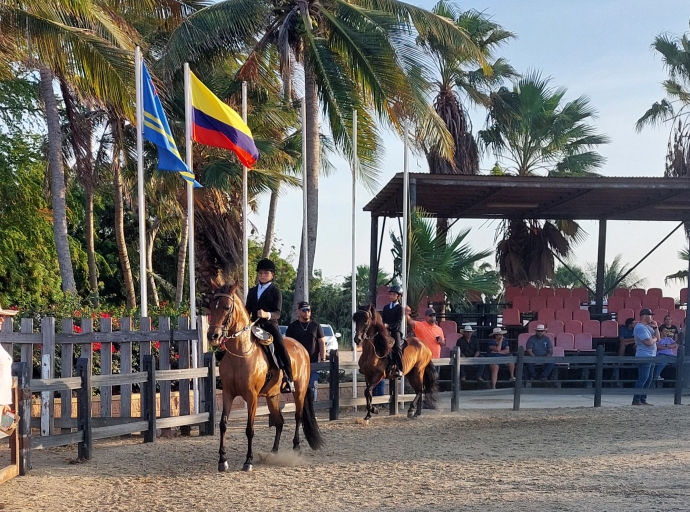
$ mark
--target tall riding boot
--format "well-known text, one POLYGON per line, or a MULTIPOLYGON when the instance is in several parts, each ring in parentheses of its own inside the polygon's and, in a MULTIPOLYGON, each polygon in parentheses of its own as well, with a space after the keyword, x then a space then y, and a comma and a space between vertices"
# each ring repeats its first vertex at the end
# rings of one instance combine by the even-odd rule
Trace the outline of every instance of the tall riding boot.
POLYGON ((291 361, 289 356, 285 350, 284 353, 284 358, 283 362, 284 366, 283 370, 284 374, 284 386, 280 387, 282 392, 290 393, 294 393, 295 391, 294 381, 292 373, 291 361))

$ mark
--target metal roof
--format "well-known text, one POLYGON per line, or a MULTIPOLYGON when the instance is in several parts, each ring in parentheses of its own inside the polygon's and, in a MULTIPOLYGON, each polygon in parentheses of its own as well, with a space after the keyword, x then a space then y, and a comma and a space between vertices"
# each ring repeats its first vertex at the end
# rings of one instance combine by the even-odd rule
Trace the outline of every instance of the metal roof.
MULTIPOLYGON (((410 173, 410 194, 412 203, 434 216, 444 218, 527 218, 544 219, 684 221, 690 220, 690 179, 681 178, 621 177, 569 177, 434 175, 426 173, 410 173)), ((377 216, 402 217, 403 173, 397 173, 363 209, 377 216)))

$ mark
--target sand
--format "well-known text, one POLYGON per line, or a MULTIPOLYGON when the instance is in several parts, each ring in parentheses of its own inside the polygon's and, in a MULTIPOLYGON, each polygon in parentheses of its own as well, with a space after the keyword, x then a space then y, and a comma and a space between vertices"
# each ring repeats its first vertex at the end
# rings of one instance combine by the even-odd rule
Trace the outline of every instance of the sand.
POLYGON ((508 411, 504 410, 464 411, 428 411, 418 420, 380 415, 364 426, 360 419, 364 413, 350 414, 335 422, 319 421, 327 446, 317 453, 310 450, 304 441, 300 457, 292 452, 293 423, 283 434, 281 451, 277 456, 269 455, 273 434, 264 417, 258 420, 255 439, 255 464, 253 473, 240 472, 246 448, 243 422, 233 421, 228 431, 230 472, 217 473, 218 437, 159 438, 154 444, 143 444, 140 437, 97 441, 93 460, 73 465, 68 461, 76 457, 76 446, 33 452, 33 468, 28 476, 16 478, 0 486, 0 510, 85 511, 207 511, 285 511, 371 510, 376 511, 439 511, 464 510, 579 511, 686 510, 690 509, 690 453, 686 440, 690 435, 690 408, 683 406, 629 407, 508 411))

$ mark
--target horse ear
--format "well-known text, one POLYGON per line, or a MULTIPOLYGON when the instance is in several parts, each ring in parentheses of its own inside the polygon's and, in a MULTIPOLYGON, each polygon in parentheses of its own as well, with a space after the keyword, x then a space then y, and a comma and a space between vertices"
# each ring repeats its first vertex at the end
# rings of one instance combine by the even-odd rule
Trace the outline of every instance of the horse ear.
POLYGON ((210 284, 213 291, 216 292, 220 287, 215 281, 212 277, 210 280, 210 284))
POLYGON ((234 283, 231 288, 230 293, 230 295, 234 294, 236 291, 238 287, 238 284, 236 283, 234 283))

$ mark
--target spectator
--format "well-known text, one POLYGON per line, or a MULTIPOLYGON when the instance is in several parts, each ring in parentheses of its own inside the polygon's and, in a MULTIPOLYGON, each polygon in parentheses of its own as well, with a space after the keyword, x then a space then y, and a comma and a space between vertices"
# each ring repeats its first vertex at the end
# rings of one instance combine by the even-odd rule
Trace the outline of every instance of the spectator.
POLYGON ((679 330, 676 326, 672 324, 672 318, 669 314, 664 317, 664 322, 659 327, 662 338, 668 337, 672 338, 675 343, 678 343, 679 330))
POLYGON ((635 323, 634 318, 627 318, 623 327, 622 325, 619 330, 619 345, 618 356, 635 356, 635 344, 634 331, 633 331, 635 323))
MULTIPOLYGON (((12 398, 12 378, 11 369, 13 360, 11 355, 0 344, 0 416, 11 410, 12 398)), ((0 331, 1 333, 5 317, 15 316, 19 311, 11 310, 5 310, 0 307, 0 331)))
POLYGON ((653 380, 661 381, 665 380, 660 375, 664 368, 668 365, 668 361, 664 358, 675 356, 678 345, 672 335, 672 331, 665 329, 663 323, 660 329, 661 338, 657 343, 657 357, 660 361, 655 364, 653 380))
MULTIPOLYGON (((298 319, 291 323, 287 328, 285 336, 296 340, 305 347, 310 357, 310 363, 317 363, 326 359, 326 340, 321 325, 311 319, 311 308, 309 303, 305 301, 301 301, 298 305, 297 312, 298 319)), ((310 375, 309 387, 315 402, 317 398, 318 371, 312 369, 310 375)))
MULTIPOLYGON (((498 327, 493 329, 488 346, 487 357, 503 357, 510 356, 510 351, 509 342, 503 337, 507 332, 498 327)), ((496 388, 499 366, 498 364, 489 364, 492 390, 496 388)), ((514 375, 515 365, 514 363, 507 363, 510 374, 510 380, 515 381, 516 380, 514 375)))
MULTIPOLYGON (((526 356, 533 356, 540 357, 553 355, 553 344, 549 338, 545 336, 545 326, 542 324, 538 324, 534 334, 527 340, 525 352, 526 356)), ((539 380, 547 381, 555 366, 555 363, 546 363, 540 373, 539 380)), ((535 364, 529 363, 525 365, 527 378, 529 380, 535 379, 536 375, 535 364)))
MULTIPOLYGON (((652 313, 650 309, 645 308, 640 311, 640 321, 635 326, 634 333, 636 348, 636 357, 655 357, 660 334, 657 324, 652 318, 652 313)), ((640 363, 638 366, 638 378, 635 384, 635 389, 645 389, 650 387, 653 375, 653 363, 640 363)), ((633 396, 632 405, 636 406, 643 405, 653 405, 647 403, 647 395, 639 393, 633 396)))
POLYGON ((425 312, 425 321, 415 321, 410 317, 411 310, 408 305, 406 309, 407 319, 407 325, 414 331, 414 335, 422 341, 431 351, 434 359, 440 358, 441 347, 446 345, 446 343, 443 331, 436 323, 436 311, 432 308, 428 308, 425 312))
MULTIPOLYGON (((465 325, 462 331, 460 331, 462 335, 455 344, 459 349, 461 357, 479 357, 480 353, 479 345, 477 339, 471 335, 475 332, 470 325, 465 325)), ((476 365, 476 380, 479 382, 484 382, 483 376, 484 372, 484 365, 476 365)), ((466 365, 460 365, 460 372, 461 382, 466 380, 466 365)))

